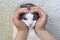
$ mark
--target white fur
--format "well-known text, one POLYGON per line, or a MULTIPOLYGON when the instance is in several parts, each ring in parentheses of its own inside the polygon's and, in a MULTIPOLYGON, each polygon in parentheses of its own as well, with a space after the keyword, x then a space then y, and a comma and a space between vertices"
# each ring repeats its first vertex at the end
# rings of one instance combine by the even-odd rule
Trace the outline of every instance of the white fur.
MULTIPOLYGON (((27 20, 22 19, 23 22, 29 27, 29 31, 28 35, 27 40, 32 40, 30 39, 36 40, 40 40, 40 39, 36 34, 33 28, 35 26, 36 22, 36 19, 34 22, 33 17, 33 16, 30 12, 27 14, 26 15, 27 20)), ((15 31, 16 27, 14 30, 15 34, 14 32, 13 39, 16 35, 15 36, 16 32, 15 33, 16 29, 15 31)))
POLYGON ((30 12, 26 14, 26 16, 27 20, 22 19, 22 20, 29 28, 30 29, 34 27, 36 22, 36 21, 33 20, 33 16, 30 12))

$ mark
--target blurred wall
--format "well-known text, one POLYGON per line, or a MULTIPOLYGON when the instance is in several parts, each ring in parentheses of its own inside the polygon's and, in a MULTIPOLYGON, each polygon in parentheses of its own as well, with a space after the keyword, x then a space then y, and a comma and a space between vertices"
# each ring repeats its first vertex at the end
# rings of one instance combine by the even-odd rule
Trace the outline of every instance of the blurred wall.
MULTIPOLYGON (((14 40, 12 39, 13 35, 13 26, 12 19, 11 21, 12 16, 19 5, 23 3, 32 3, 36 5, 41 7, 48 15, 49 16, 48 21, 46 28, 51 34, 57 38, 57 40, 60 40, 60 0, 0 0, 0 40, 14 40)), ((32 39, 31 38, 31 40, 32 40, 32 39)))

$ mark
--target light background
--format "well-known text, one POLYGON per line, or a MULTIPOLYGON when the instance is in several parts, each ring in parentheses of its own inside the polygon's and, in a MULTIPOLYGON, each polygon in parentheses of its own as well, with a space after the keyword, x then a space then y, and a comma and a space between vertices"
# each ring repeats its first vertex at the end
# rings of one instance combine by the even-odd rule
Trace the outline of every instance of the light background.
MULTIPOLYGON (((12 19, 11 21, 12 16, 19 5, 23 3, 32 3, 36 5, 41 7, 48 15, 49 16, 48 21, 46 28, 51 34, 57 38, 57 40, 60 40, 60 0, 0 0, 0 40, 14 40, 12 39, 13 37, 13 26, 12 19)), ((31 40, 32 40, 32 39, 31 38, 31 40)))

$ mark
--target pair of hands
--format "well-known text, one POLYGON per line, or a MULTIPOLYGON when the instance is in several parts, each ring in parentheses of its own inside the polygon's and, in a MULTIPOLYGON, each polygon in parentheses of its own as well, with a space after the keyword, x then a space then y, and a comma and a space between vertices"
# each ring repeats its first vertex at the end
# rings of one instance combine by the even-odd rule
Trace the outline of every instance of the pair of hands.
POLYGON ((30 11, 31 13, 36 12, 38 12, 40 17, 36 24, 35 29, 36 30, 44 30, 45 28, 45 26, 47 22, 47 18, 48 16, 47 15, 41 8, 37 7, 31 7, 31 10, 29 10, 26 8, 19 8, 15 14, 14 15, 12 19, 13 19, 13 23, 14 23, 18 31, 28 31, 28 29, 24 23, 20 20, 19 21, 19 16, 22 12, 26 13, 30 11))

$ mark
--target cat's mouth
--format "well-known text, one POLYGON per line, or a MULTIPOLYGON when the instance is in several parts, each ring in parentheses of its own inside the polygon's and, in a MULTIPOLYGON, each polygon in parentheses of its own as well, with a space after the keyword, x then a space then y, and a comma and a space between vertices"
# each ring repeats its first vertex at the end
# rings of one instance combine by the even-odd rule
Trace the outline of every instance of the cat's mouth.
POLYGON ((31 26, 33 24, 30 24, 30 28, 31 26))

